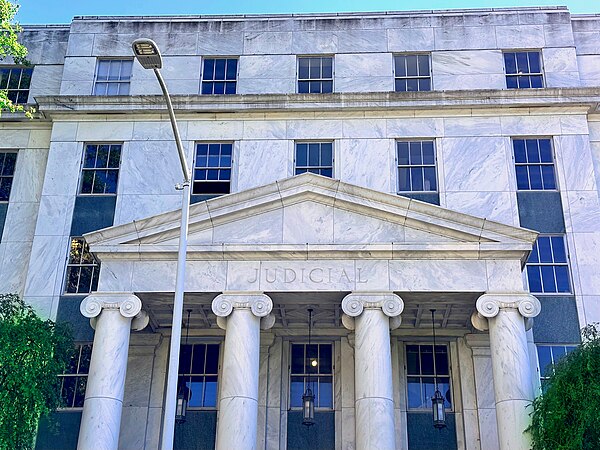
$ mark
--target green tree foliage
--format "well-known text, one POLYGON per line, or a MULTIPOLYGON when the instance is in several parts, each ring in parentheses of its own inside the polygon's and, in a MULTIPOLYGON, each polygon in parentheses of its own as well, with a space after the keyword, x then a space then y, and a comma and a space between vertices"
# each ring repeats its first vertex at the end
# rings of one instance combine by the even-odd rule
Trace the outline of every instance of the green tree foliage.
MULTIPOLYGON (((7 57, 12 57, 16 64, 28 65, 26 58, 28 52, 26 47, 18 42, 18 33, 22 30, 19 24, 14 20, 20 5, 14 4, 7 0, 0 0, 0 62, 7 57)), ((17 112, 25 112, 26 116, 30 118, 35 111, 32 109, 25 110, 22 105, 15 104, 9 99, 5 90, 0 90, 0 116, 2 111, 17 112)))
POLYGON ((57 375, 63 373, 73 351, 73 344, 69 330, 48 320, 44 321, 18 296, 13 294, 0 295, 0 450, 22 450, 32 448, 39 418, 58 408, 60 401, 60 382, 57 375))
POLYGON ((583 343, 576 349, 555 365, 553 374, 544 386, 544 393, 533 401, 532 425, 529 429, 533 440, 533 450, 600 450, 600 327, 596 324, 587 326, 583 331, 583 343))

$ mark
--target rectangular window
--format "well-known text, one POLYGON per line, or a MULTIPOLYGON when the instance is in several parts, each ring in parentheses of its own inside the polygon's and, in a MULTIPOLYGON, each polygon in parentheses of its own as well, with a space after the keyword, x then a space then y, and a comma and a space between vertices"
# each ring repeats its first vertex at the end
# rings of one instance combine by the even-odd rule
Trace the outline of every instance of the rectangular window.
POLYGON ((517 183, 517 190, 557 190, 555 177, 554 162, 551 139, 547 138, 539 139, 513 139, 513 145, 517 183))
POLYGON ((333 177, 333 142, 297 142, 295 152, 295 175, 308 172, 328 177, 333 177))
POLYGON ((26 104, 28 99, 33 68, 5 67, 0 68, 0 90, 6 90, 8 98, 14 103, 19 104, 26 104))
POLYGON ((133 60, 129 59, 99 59, 97 64, 95 85, 94 86, 94 95, 100 96, 113 95, 128 95, 129 93, 132 70, 133 60))
POLYGON ((448 353, 448 347, 445 345, 436 345, 435 350, 435 362, 434 360, 433 345, 421 344, 423 345, 406 345, 406 352, 407 384, 407 392, 408 408, 414 410, 431 410, 431 400, 435 392, 435 381, 437 381, 437 386, 445 400, 444 404, 445 408, 452 408, 452 400, 450 380, 450 367, 448 353))
POLYGON ((14 176, 17 156, 17 152, 10 151, 8 152, 4 151, 0 153, 0 202, 5 202, 9 200, 11 190, 14 176))
POLYGON ((563 235, 539 235, 533 247, 532 251, 526 264, 527 276, 530 292, 535 293, 571 293, 569 268, 564 237, 563 235))
POLYGON ((397 141, 397 148, 398 178, 398 192, 437 192, 436 162, 434 143, 431 139, 426 141, 397 141))
POLYGON ((81 177, 80 190, 80 194, 116 194, 121 156, 122 144, 85 144, 81 177))
POLYGON ((298 93, 333 93, 333 57, 329 56, 315 57, 298 57, 298 93))
POLYGON ((522 51, 518 52, 504 52, 505 71, 506 77, 507 88, 512 89, 535 88, 543 88, 543 76, 541 59, 541 55, 539 51, 522 51))
POLYGON ((290 408, 302 408, 302 397, 308 385, 315 396, 315 408, 328 409, 333 409, 333 344, 328 343, 324 344, 291 344, 290 385, 290 408))
POLYGON ((544 384, 553 373, 554 371, 554 365, 557 363, 569 353, 576 349, 577 347, 573 345, 537 345, 537 350, 540 372, 540 379, 542 386, 542 391, 544 388, 544 384))
POLYGON ((181 389, 184 383, 188 390, 188 407, 193 408, 206 408, 215 409, 217 404, 218 369, 219 359, 219 344, 191 344, 189 345, 182 345, 179 362, 179 389, 181 389))
POLYGON ((100 263, 89 250, 88 245, 83 237, 72 237, 70 243, 70 248, 67 267, 65 293, 73 294, 84 293, 89 293, 97 290, 100 263))
POLYGON ((431 85, 430 58, 428 54, 422 54, 420 55, 398 55, 394 56, 395 84, 395 92, 416 91, 431 91, 431 85))
POLYGON ((61 379, 61 408, 79 408, 83 407, 91 357, 92 349, 92 344, 81 344, 76 346, 76 349, 65 372, 58 377, 61 379))
POLYGON ((200 195, 221 195, 230 193, 230 187, 232 160, 232 143, 211 142, 209 143, 198 143, 196 146, 196 154, 194 170, 193 190, 193 194, 200 195))
POLYGON ((238 63, 238 58, 204 58, 203 63, 202 81, 201 94, 236 94, 237 69, 238 63))

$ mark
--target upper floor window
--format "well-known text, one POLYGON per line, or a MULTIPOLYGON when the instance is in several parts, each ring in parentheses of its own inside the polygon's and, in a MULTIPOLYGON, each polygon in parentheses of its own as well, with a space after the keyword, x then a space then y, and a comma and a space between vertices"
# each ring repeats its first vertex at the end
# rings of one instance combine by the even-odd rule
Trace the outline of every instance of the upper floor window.
POLYGON ((196 144, 196 153, 194 170, 193 189, 193 194, 208 195, 220 195, 230 193, 230 187, 232 160, 232 150, 233 144, 230 142, 210 142, 196 144))
POLYGON ((116 194, 121 156, 122 144, 85 144, 80 187, 80 194, 116 194))
POLYGON ((11 151, 0 152, 0 202, 8 201, 9 199, 12 186, 17 156, 17 152, 11 151))
POLYGON ((330 343, 322 343, 318 344, 291 344, 290 385, 290 408, 298 408, 302 407, 302 397, 308 385, 315 396, 315 407, 320 408, 333 409, 333 345, 330 343))
POLYGON ((333 177, 333 142, 297 142, 295 156, 295 175, 307 172, 313 173, 328 177, 333 177))
POLYGON ((406 350, 407 386, 408 390, 407 400, 409 409, 431 409, 431 399, 434 395, 436 382, 438 388, 445 400, 444 404, 445 408, 452 408, 452 400, 450 380, 450 367, 448 353, 448 347, 445 345, 435 345, 435 360, 434 358, 433 345, 422 344, 420 345, 407 345, 406 350))
POLYGON ((14 103, 19 104, 26 104, 29 96, 29 91, 33 68, 5 67, 0 69, 0 90, 6 90, 8 98, 14 103))
POLYGON ((431 139, 424 141, 397 141, 397 148, 398 178, 398 192, 433 192, 437 191, 437 181, 434 142, 431 139))
POLYGON ((575 345, 541 345, 537 344, 537 350, 540 372, 540 380, 542 385, 542 389, 544 389, 544 384, 554 372, 554 365, 557 363, 568 354, 577 348, 575 345))
POLYGON ((311 57, 298 57, 298 93, 333 93, 333 57, 329 56, 323 56, 319 57, 313 56, 311 57))
POLYGON ((203 65, 201 94, 236 94, 236 86, 238 59, 234 58, 204 58, 203 65))
POLYGON ((526 264, 527 276, 530 292, 535 293, 567 293, 571 292, 567 255, 565 243, 563 235, 539 235, 534 245, 531 253, 526 264))
POLYGON ((219 344, 192 344, 188 345, 182 345, 179 362, 179 388, 181 389, 183 384, 188 390, 188 407, 193 408, 216 408, 217 400, 218 369, 219 357, 219 344))
POLYGON ((81 344, 76 346, 76 349, 72 357, 68 366, 63 374, 59 376, 61 383, 61 408, 79 408, 83 407, 91 357, 92 349, 92 344, 81 344))
POLYGON ((99 59, 97 65, 96 72, 96 76, 94 88, 94 95, 104 96, 105 95, 128 95, 129 93, 132 70, 133 60, 129 59, 99 59))
POLYGON ((505 71, 506 77, 507 88, 511 89, 534 88, 543 88, 543 76, 541 59, 541 55, 539 51, 522 51, 518 52, 504 52, 505 71))
POLYGON ((517 190, 555 190, 556 186, 553 155, 551 141, 549 138, 542 139, 513 139, 513 145, 517 183, 517 190))
POLYGON ((398 55, 394 56, 395 78, 395 92, 414 91, 431 91, 431 85, 430 58, 428 54, 421 54, 419 55, 398 55))
POLYGON ((98 261, 90 251, 87 243, 83 237, 72 237, 70 241, 70 247, 66 273, 65 293, 74 294, 85 293, 89 293, 97 290, 100 265, 98 261))

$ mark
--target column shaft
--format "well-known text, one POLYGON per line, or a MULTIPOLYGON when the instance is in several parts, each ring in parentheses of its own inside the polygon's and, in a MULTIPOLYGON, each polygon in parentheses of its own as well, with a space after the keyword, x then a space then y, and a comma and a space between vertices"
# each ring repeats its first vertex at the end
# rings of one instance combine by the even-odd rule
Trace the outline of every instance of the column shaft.
POLYGON ((383 312, 381 308, 365 308, 361 315, 355 318, 355 382, 356 450, 395 450, 395 428, 389 324, 389 318, 383 312))
POLYGON ((131 321, 131 317, 123 317, 118 309, 104 309, 97 319, 84 405, 78 442, 78 450, 116 450, 118 446, 125 378, 126 373, 131 321))

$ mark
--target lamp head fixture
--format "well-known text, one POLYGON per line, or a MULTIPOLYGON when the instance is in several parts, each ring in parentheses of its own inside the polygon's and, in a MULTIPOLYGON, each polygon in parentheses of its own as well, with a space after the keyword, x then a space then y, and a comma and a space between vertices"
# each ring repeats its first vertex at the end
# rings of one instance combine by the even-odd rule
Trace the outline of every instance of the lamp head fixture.
POLYGON ((158 69, 162 68, 162 59, 159 48, 153 40, 145 38, 141 38, 133 41, 132 48, 135 56, 144 69, 158 69))

